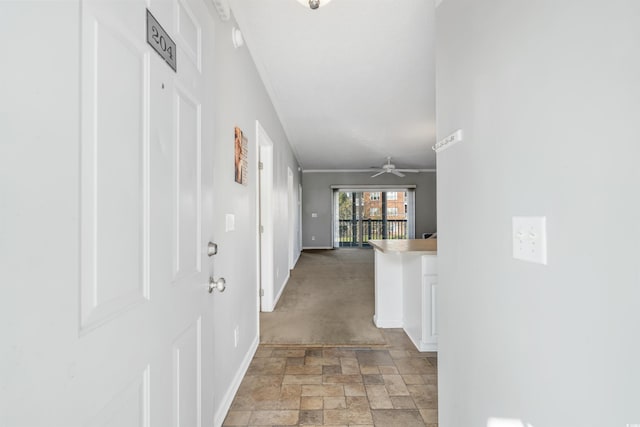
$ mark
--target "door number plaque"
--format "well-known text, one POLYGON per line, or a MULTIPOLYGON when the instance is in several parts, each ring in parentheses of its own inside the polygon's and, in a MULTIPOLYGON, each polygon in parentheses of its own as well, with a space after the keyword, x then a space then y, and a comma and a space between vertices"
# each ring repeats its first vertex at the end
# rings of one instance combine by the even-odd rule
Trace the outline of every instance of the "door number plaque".
POLYGON ((172 69, 177 72, 177 65, 176 58, 177 54, 175 42, 170 37, 147 8, 147 41, 149 45, 153 47, 155 51, 159 54, 172 69))

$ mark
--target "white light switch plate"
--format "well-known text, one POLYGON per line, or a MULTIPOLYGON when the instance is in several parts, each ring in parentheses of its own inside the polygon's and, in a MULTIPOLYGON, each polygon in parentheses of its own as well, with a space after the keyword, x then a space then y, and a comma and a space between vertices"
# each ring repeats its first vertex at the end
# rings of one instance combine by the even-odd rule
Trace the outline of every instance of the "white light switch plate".
POLYGON ((512 222, 513 256, 515 259, 547 265, 546 221, 546 217, 513 217, 512 222))
POLYGON ((225 231, 227 232, 236 230, 235 229, 235 216, 232 214, 226 214, 225 217, 225 231))

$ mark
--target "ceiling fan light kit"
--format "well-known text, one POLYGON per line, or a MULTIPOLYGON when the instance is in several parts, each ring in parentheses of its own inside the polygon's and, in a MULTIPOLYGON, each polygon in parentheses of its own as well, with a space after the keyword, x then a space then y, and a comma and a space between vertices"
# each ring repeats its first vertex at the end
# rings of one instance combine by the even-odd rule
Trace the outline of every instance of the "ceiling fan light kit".
POLYGON ((297 0, 299 3, 306 7, 308 7, 313 10, 318 9, 318 8, 323 6, 330 2, 332 0, 297 0))
MULTIPOLYGON (((421 171, 414 169, 398 169, 395 165, 391 163, 391 157, 387 157, 387 163, 382 165, 377 173, 370 177, 373 178, 386 173, 390 173, 400 177, 407 176, 403 173, 417 173, 421 171)), ((372 168, 377 168, 376 166, 372 168)))

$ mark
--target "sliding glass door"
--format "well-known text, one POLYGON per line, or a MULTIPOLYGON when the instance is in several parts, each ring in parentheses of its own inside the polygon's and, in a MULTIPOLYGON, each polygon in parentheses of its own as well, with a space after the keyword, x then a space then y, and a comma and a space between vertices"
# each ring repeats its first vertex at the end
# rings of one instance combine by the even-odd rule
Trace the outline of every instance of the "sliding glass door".
POLYGON ((393 239, 402 239, 413 238, 413 191, 403 189, 398 191, 359 191, 337 190, 334 198, 336 206, 335 246, 342 247, 368 247, 368 240, 393 239))

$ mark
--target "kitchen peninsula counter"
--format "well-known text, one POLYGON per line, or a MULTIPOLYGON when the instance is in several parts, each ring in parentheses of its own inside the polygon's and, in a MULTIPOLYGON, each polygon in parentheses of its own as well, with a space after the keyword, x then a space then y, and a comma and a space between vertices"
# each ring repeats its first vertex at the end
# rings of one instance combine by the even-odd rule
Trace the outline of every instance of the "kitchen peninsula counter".
POLYGON ((375 314, 373 319, 376 326, 380 328, 403 328, 419 351, 437 351, 436 305, 437 299, 437 239, 401 239, 397 240, 370 240, 369 244, 375 249, 375 314))

